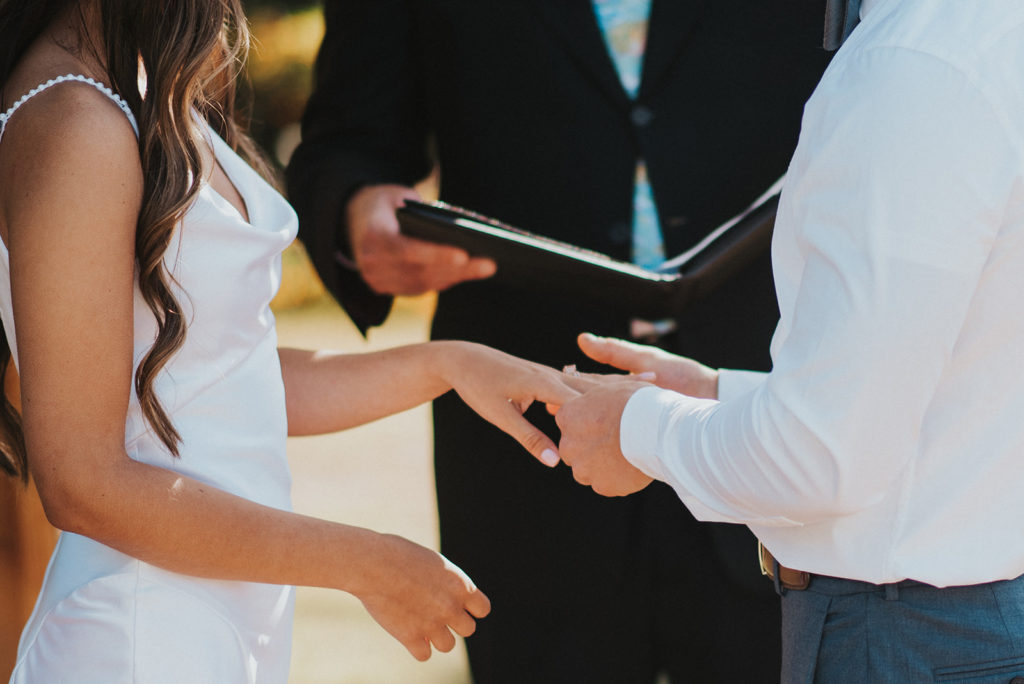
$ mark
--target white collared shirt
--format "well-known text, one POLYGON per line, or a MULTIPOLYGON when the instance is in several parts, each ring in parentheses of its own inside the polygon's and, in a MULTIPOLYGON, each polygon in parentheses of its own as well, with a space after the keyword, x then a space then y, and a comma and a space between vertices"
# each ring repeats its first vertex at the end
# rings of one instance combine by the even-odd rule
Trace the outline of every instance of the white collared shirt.
POLYGON ((784 565, 812 572, 880 583, 912 578, 940 586, 1008 579, 1024 573, 1024 4, 1017 0, 938 2, 934 0, 877 0, 837 55, 805 108, 802 130, 781 200, 772 251, 781 318, 772 344, 773 372, 764 375, 723 371, 719 401, 698 400, 651 387, 632 396, 621 419, 621 445, 627 458, 647 474, 670 483, 698 519, 746 523, 784 565))

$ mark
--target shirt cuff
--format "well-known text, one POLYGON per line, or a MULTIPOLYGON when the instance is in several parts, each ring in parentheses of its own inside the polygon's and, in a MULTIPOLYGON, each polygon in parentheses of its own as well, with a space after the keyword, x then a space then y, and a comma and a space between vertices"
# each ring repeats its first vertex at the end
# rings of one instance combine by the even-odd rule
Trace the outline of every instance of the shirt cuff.
POLYGON ((671 417, 695 412, 719 403, 713 400, 700 399, 654 387, 642 389, 633 394, 624 409, 620 424, 620 448, 627 461, 650 477, 669 484, 683 503, 698 520, 713 522, 738 522, 706 506, 690 493, 684 483, 677 481, 671 466, 663 461, 663 457, 673 458, 673 453, 662 454, 662 439, 671 417))
POLYGON ((669 470, 661 460, 659 450, 662 434, 669 415, 673 412, 687 412, 691 403, 693 408, 715 402, 705 399, 698 399, 657 387, 645 387, 632 394, 625 407, 620 422, 620 448, 627 461, 650 477, 665 482, 669 481, 669 470))
POLYGON ((754 389, 764 381, 768 374, 763 372, 743 370, 720 369, 718 379, 718 400, 725 401, 733 399, 754 389))

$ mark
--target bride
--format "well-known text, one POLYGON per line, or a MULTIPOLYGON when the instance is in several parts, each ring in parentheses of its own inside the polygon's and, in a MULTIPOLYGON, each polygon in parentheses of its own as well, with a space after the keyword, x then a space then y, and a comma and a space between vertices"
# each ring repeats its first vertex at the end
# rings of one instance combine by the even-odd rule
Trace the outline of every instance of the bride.
POLYGON ((550 466, 558 462, 555 445, 521 416, 533 400, 561 404, 576 395, 557 372, 477 345, 447 340, 361 355, 277 348, 270 303, 280 279, 280 251, 294 239, 298 223, 290 206, 259 173, 267 168, 234 118, 234 83, 248 40, 239 0, 0 0, 0 298, 2 370, 13 361, 20 379, 21 411, 3 399, 0 466, 14 477, 34 479, 51 523, 63 530, 36 607, 22 637, 12 682, 286 682, 294 584, 329 587, 355 594, 375 620, 420 660, 449 649, 490 610, 488 598, 446 558, 402 538, 290 513, 285 436, 338 431, 407 409, 454 389, 468 404, 550 466))

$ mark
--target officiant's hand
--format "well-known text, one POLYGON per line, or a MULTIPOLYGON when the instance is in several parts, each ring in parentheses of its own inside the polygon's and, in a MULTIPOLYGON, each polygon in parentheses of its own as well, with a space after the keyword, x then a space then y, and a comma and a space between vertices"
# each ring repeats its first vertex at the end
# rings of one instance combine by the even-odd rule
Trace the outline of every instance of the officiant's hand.
POLYGON ((644 378, 663 388, 700 398, 718 399, 718 372, 691 359, 670 353, 656 347, 637 344, 620 339, 600 337, 584 332, 577 339, 579 347, 591 359, 637 375, 644 374, 644 378))
POLYGON ((486 278, 494 274, 496 266, 492 260, 472 257, 464 250, 407 237, 401 234, 395 212, 407 199, 420 200, 420 195, 414 189, 405 186, 384 184, 366 186, 355 192, 345 208, 349 241, 355 262, 365 282, 378 294, 413 295, 436 290, 444 290, 462 281, 486 278))

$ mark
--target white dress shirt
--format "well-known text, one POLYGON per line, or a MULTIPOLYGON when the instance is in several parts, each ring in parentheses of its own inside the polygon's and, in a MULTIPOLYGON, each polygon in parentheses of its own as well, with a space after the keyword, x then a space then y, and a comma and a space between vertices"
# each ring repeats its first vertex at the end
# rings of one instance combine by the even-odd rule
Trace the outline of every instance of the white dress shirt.
POLYGON ((766 374, 722 371, 719 401, 699 400, 652 387, 638 392, 629 400, 621 422, 621 447, 628 460, 649 475, 670 483, 698 519, 746 523, 782 564, 805 571, 881 583, 911 578, 939 586, 979 583, 1024 575, 1024 4, 1017 0, 879 0, 863 5, 862 22, 836 56, 805 109, 801 135, 781 199, 772 250, 781 319, 772 343, 773 372, 766 374))

